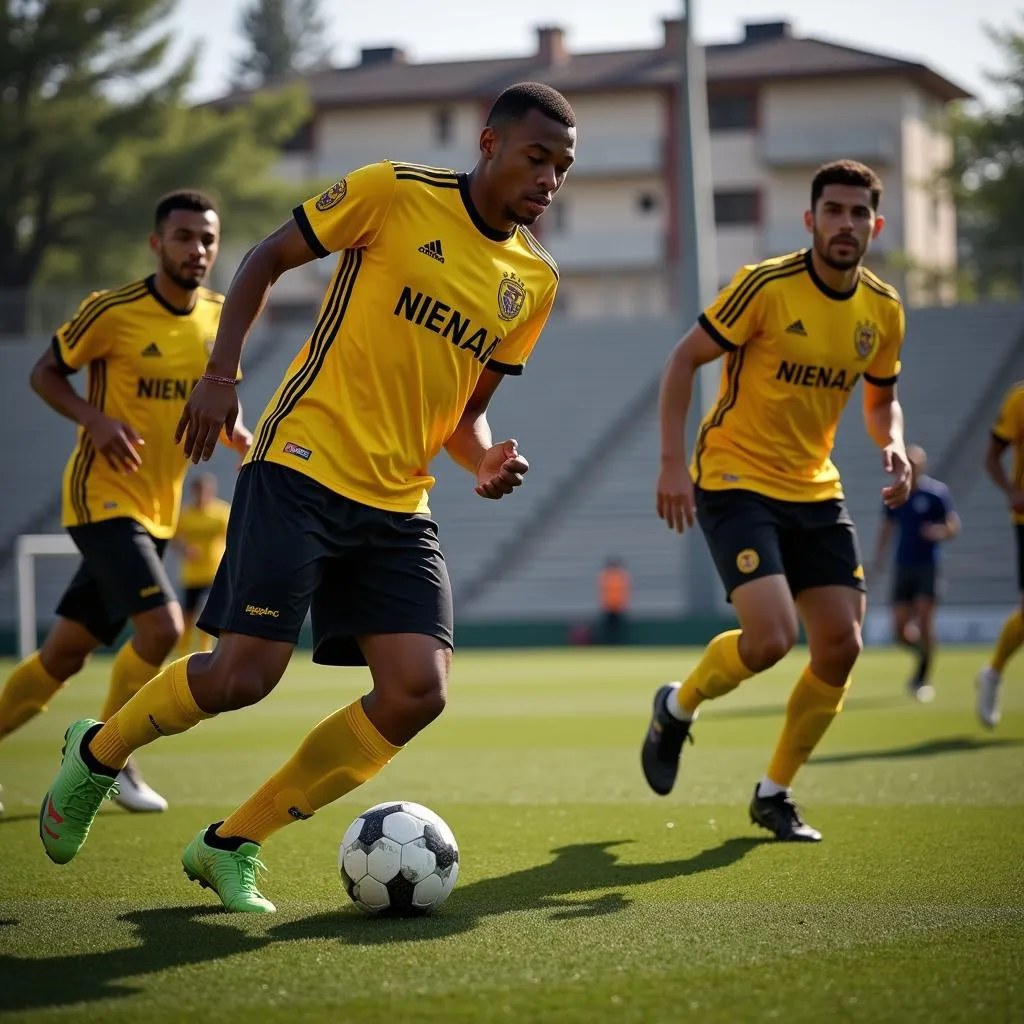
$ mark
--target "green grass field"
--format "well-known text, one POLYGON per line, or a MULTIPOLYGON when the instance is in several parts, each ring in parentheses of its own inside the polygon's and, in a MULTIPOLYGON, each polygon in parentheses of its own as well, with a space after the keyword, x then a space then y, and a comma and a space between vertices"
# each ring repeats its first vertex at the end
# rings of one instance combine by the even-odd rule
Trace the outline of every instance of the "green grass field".
POLYGON ((300 659, 266 702, 143 750, 139 762, 173 807, 164 815, 141 817, 105 808, 79 858, 64 868, 46 860, 37 836, 37 805, 58 764, 61 735, 69 720, 96 713, 108 665, 99 659, 38 719, 0 746, 0 778, 8 811, 0 823, 0 1013, 13 1021, 262 1021, 391 1022, 507 1020, 538 1022, 799 1021, 1010 1021, 1024 1018, 1024 665, 1010 666, 1000 729, 988 734, 974 720, 972 678, 984 653, 950 648, 937 660, 937 702, 919 707, 903 691, 909 660, 896 651, 865 654, 844 712, 798 781, 797 798, 826 841, 816 846, 777 844, 750 825, 745 808, 776 738, 786 697, 803 653, 706 710, 685 753, 680 783, 670 798, 654 798, 639 775, 638 752, 655 684, 685 674, 697 651, 627 650, 461 653, 457 658, 446 715, 365 788, 267 843, 264 890, 280 910, 270 917, 227 915, 180 871, 180 848, 202 826, 223 816, 288 755, 310 725, 361 692, 363 672, 317 668, 300 659), (448 819, 461 845, 462 874, 452 898, 431 918, 408 921, 367 920, 347 900, 336 871, 337 843, 350 820, 366 806, 393 797, 426 803, 448 819))

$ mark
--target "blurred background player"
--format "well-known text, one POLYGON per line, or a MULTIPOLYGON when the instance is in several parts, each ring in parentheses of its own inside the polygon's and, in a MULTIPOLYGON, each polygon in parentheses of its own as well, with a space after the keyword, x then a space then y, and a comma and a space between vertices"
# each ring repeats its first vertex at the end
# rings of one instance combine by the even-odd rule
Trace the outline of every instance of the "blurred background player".
POLYGON ((934 700, 934 689, 928 681, 935 646, 934 625, 935 607, 941 592, 940 569, 940 544, 956 536, 960 528, 960 521, 946 485, 926 475, 927 457, 923 447, 912 445, 906 449, 911 468, 911 490, 907 501, 899 507, 883 506, 883 521, 878 536, 875 558, 875 570, 880 574, 893 534, 897 533, 893 565, 892 598, 893 630, 896 641, 912 649, 918 656, 917 666, 907 685, 912 693, 921 703, 934 700))
POLYGON ((996 486, 1006 495, 1016 536, 1018 575, 1021 604, 1013 611, 1004 624, 990 663, 982 669, 977 678, 977 713, 982 724, 993 729, 1000 720, 999 689, 1006 664, 1024 642, 1024 380, 1013 385, 1007 393, 993 428, 985 460, 985 469, 996 486), (1005 450, 1012 447, 1014 452, 1012 477, 1007 476, 1003 463, 1005 450))
POLYGON ((840 710, 861 645, 866 590, 856 534, 831 455, 839 419, 854 387, 863 379, 864 422, 893 481, 881 490, 884 503, 895 507, 905 502, 911 482, 896 391, 905 318, 899 295, 860 262, 885 223, 877 211, 883 186, 873 169, 846 159, 819 168, 812 181, 804 224, 812 239, 812 248, 741 269, 671 354, 662 377, 660 400, 661 468, 657 484, 657 513, 675 531, 693 526, 695 513, 741 627, 713 637, 687 680, 659 687, 641 756, 645 778, 656 794, 667 795, 675 783, 681 751, 702 702, 721 697, 781 660, 798 640, 798 616, 806 630, 810 656, 789 698, 783 729, 765 776, 755 786, 749 810, 751 820, 784 841, 820 841, 820 833, 802 820, 789 790, 795 776, 840 710), (689 464, 685 435, 696 369, 726 354, 717 403, 703 420, 689 464))
POLYGON ((619 558, 609 558, 600 572, 598 579, 598 595, 601 612, 601 619, 599 629, 599 641, 608 644, 620 644, 623 640, 623 632, 631 594, 631 581, 629 573, 619 558))
POLYGON ((182 556, 180 582, 184 589, 183 612, 183 630, 177 653, 182 656, 196 649, 206 652, 212 648, 213 639, 207 634, 194 628, 225 549, 230 504, 217 496, 219 483, 213 473, 204 473, 193 478, 190 483, 191 501, 183 504, 173 545, 182 556))
MULTIPOLYGON (((200 286, 217 258, 221 225, 213 201, 199 192, 178 191, 159 200, 149 244, 158 264, 155 274, 121 288, 89 295, 73 319, 61 327, 31 373, 32 389, 57 412, 78 424, 77 443, 64 473, 62 520, 83 558, 56 610, 56 618, 41 648, 16 667, 0 695, 0 737, 9 734, 43 710, 66 681, 81 670, 92 651, 114 643, 130 619, 133 634, 116 654, 100 719, 107 720, 158 671, 182 634, 182 613, 162 560, 175 529, 187 465, 175 443, 174 430, 191 388, 204 371, 224 298, 200 286), (70 375, 87 367, 87 397, 81 397, 69 382, 70 375)), ((144 782, 134 761, 129 761, 118 774, 115 800, 129 811, 163 811, 167 802, 144 782)), ((230 444, 241 453, 247 451, 252 437, 239 421, 230 444)))

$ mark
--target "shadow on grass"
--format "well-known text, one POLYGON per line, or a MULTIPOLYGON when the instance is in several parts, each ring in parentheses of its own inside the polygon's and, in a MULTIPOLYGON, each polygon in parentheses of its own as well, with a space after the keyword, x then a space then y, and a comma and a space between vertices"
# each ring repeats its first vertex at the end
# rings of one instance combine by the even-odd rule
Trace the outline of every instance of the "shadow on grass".
MULTIPOLYGON (((705 705, 701 715, 706 715, 708 721, 727 718, 734 719, 772 717, 782 717, 786 710, 786 701, 775 704, 731 708, 727 707, 719 708, 711 704, 705 705)), ((883 697, 867 697, 859 698, 852 696, 843 701, 845 712, 885 709, 908 704, 907 698, 901 696, 883 697)))
POLYGON ((735 838, 684 860, 642 864, 621 863, 610 850, 630 840, 573 845, 557 849, 551 862, 458 888, 451 902, 431 917, 402 920, 372 920, 351 907, 270 926, 263 934, 250 934, 226 923, 233 921, 218 907, 169 907, 131 912, 119 918, 135 926, 138 945, 104 952, 30 958, 0 955, 0 977, 6 979, 0 993, 0 1009, 8 1011, 51 1008, 137 994, 142 976, 263 950, 276 943, 316 939, 364 945, 375 945, 437 939, 473 930, 485 917, 519 911, 551 909, 550 921, 572 921, 614 914, 630 904, 625 892, 600 893, 588 898, 586 892, 635 886, 730 867, 765 839, 735 838))
POLYGON ((29 820, 38 821, 40 816, 38 812, 27 812, 29 813, 6 814, 0 816, 0 826, 29 820))
POLYGON ((1024 739, 1011 738, 1001 739, 990 739, 968 736, 961 736, 925 741, 908 746, 877 750, 854 751, 814 757, 808 762, 817 765, 847 763, 868 760, 878 760, 914 758, 969 752, 990 749, 1018 747, 1024 745, 1024 739))

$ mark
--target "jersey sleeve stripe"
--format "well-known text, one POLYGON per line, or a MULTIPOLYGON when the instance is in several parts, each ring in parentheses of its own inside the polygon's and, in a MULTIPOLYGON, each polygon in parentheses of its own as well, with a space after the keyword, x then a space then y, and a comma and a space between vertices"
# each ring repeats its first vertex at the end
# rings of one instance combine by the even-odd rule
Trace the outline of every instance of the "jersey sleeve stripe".
POLYGON ((862 280, 877 292, 889 298, 898 303, 902 302, 898 292, 895 288, 885 282, 867 268, 861 267, 862 280))
POLYGON ((114 292, 105 293, 84 309, 71 323, 64 339, 65 345, 69 351, 76 346, 90 327, 107 311, 116 306, 136 301, 148 295, 149 291, 145 282, 140 282, 114 292))
POLYGON ((877 387, 886 387, 891 386, 897 383, 899 374, 887 377, 876 377, 864 372, 863 379, 877 387))
POLYGON ((316 234, 302 205, 298 205, 293 210, 293 217, 311 251, 319 258, 324 258, 330 255, 329 250, 323 246, 316 234))
POLYGON ((440 168, 427 165, 423 165, 407 163, 397 163, 392 164, 396 174, 399 172, 410 172, 417 173, 423 176, 432 177, 444 180, 457 180, 457 172, 452 169, 440 168))
POLYGON ((874 292, 898 304, 902 304, 899 296, 885 286, 881 286, 870 278, 865 276, 863 279, 863 283, 874 292))
POLYGON ((524 364, 509 364, 500 362, 492 359, 486 363, 486 368, 495 372, 507 375, 516 376, 523 374, 524 368, 524 364))
POLYGON ((748 291, 756 285, 758 281, 777 270, 803 264, 803 255, 796 255, 780 262, 767 265, 762 264, 754 268, 737 288, 723 306, 718 315, 718 319, 724 323, 726 317, 730 315, 732 308, 744 298, 748 291))
POLYGON ((534 254, 539 258, 547 265, 554 275, 556 282, 559 278, 559 272, 556 264, 554 260, 529 231, 520 226, 520 233, 523 239, 534 254))
POLYGON ((398 172, 395 176, 397 181, 413 181, 432 186, 436 188, 451 189, 458 189, 459 185, 457 179, 440 180, 431 178, 423 175, 417 172, 398 172))
POLYGON ((51 343, 52 351, 60 372, 66 376, 70 376, 76 372, 75 368, 70 366, 64 359, 61 350, 59 338, 54 334, 51 343))
POLYGON ((719 330, 705 313, 701 313, 698 318, 698 322, 703 329, 710 335, 715 342, 728 352, 734 351, 739 347, 724 337, 719 330))
POLYGON ((720 426, 725 415, 736 403, 739 391, 740 376, 746 354, 745 347, 731 352, 727 358, 727 383, 726 392, 719 401, 712 416, 701 429, 695 458, 696 470, 696 484, 700 486, 702 470, 701 461, 706 446, 707 436, 711 429, 720 426))
POLYGON ((306 359, 284 388, 275 408, 265 421, 254 444, 254 460, 265 459, 274 440, 278 427, 293 409, 319 372, 342 323, 362 261, 362 250, 348 249, 345 254, 328 303, 312 335, 306 359))
POLYGON ((777 280, 801 274, 806 273, 806 267, 802 260, 798 266, 788 266, 784 269, 779 269, 759 279, 753 287, 727 317, 719 315, 718 319, 724 326, 731 327, 735 326, 759 291, 763 289, 766 285, 777 280))

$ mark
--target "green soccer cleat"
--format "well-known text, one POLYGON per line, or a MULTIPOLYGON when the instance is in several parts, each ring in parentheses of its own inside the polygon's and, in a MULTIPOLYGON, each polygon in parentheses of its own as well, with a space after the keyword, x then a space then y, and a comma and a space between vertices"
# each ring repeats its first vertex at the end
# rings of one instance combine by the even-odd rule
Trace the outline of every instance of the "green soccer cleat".
POLYGON ((274 913, 277 907, 260 893, 257 887, 257 870, 267 870, 257 857, 261 846, 253 842, 242 842, 235 851, 213 847, 205 840, 208 830, 204 829, 188 844, 182 855, 182 864, 187 877, 216 892, 227 910, 237 912, 274 913))
POLYGON ((51 787, 44 797, 40 810, 39 832, 46 854, 54 863, 64 864, 73 859, 84 843, 97 813, 104 800, 110 797, 118 790, 114 775, 92 772, 83 758, 81 750, 83 739, 93 728, 102 724, 96 720, 84 719, 72 724, 66 732, 61 767, 51 787))

